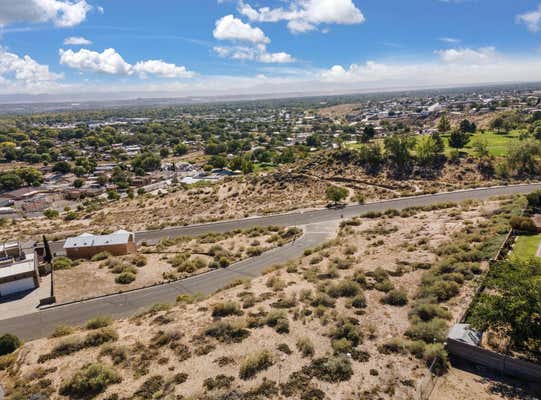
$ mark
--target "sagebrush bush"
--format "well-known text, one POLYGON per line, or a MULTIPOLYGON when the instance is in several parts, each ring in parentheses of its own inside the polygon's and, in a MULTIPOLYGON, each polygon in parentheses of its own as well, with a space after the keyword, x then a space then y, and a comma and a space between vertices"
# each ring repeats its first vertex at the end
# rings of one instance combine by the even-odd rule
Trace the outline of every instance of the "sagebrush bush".
POLYGON ((6 355, 12 353, 20 347, 22 343, 18 337, 14 335, 10 334, 5 334, 1 336, 0 337, 0 356, 6 355))
POLYGON ((213 337, 219 341, 225 343, 239 343, 241 342, 250 335, 250 332, 242 327, 242 325, 224 321, 220 321, 215 323, 210 326, 205 330, 205 335, 213 337))
POLYGON ((349 380, 353 374, 352 366, 350 361, 347 357, 340 355, 341 356, 336 356, 314 359, 309 365, 304 367, 303 369, 308 375, 313 376, 322 381, 335 383, 349 380))
POLYGON ((270 352, 265 350, 246 357, 240 366, 239 375, 240 379, 247 380, 253 378, 259 372, 267 369, 272 366, 274 361, 270 352))
POLYGON ((212 310, 212 316, 216 318, 217 317, 224 317, 232 315, 242 315, 242 312, 238 303, 231 301, 226 301, 228 302, 214 304, 212 310))
POLYGON ((59 392, 62 395, 77 398, 86 398, 93 397, 105 391, 109 385, 120 383, 121 379, 120 375, 112 368, 99 363, 94 363, 86 366, 76 373, 68 380, 61 385, 59 392))
POLYGON ((384 296, 383 295, 382 301, 383 303, 395 306, 403 306, 407 304, 408 302, 408 298, 407 291, 403 289, 394 289, 390 291, 384 296))
POLYGON ((327 289, 327 294, 333 298, 344 297, 353 297, 357 295, 361 290, 358 284, 351 280, 345 279, 335 283, 331 284, 327 289))
POLYGON ((72 260, 66 257, 62 256, 59 256, 54 258, 52 263, 54 270, 64 270, 71 269, 73 265, 73 264, 72 260))
POLYGON ((435 318, 427 322, 421 321, 413 322, 408 329, 405 334, 412 339, 417 340, 422 340, 428 343, 432 343, 435 341, 442 342, 445 340, 448 326, 446 321, 440 318, 435 318))
POLYGON ((136 275, 131 272, 122 272, 122 273, 118 275, 115 279, 115 282, 119 284, 129 284, 136 280, 136 275))
POLYGON ((311 340, 307 337, 302 337, 298 339, 296 343, 296 347, 303 357, 313 357, 315 353, 315 348, 311 340))
POLYGON ((109 326, 112 322, 112 318, 109 316, 98 316, 94 318, 87 321, 85 325, 85 328, 89 330, 97 329, 102 328, 109 326))
POLYGON ((91 257, 91 261, 102 261, 112 257, 112 254, 106 251, 103 251, 96 254, 91 257))

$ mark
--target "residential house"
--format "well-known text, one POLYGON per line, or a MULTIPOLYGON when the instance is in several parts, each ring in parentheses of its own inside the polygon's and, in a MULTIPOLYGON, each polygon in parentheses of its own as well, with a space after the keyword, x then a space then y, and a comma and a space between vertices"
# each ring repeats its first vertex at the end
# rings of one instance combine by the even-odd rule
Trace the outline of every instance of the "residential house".
POLYGON ((106 251, 115 256, 119 256, 136 253, 137 249, 135 242, 133 233, 123 230, 119 230, 111 234, 105 235, 96 235, 84 233, 76 237, 68 238, 65 242, 64 247, 67 257, 72 259, 91 258, 96 254, 106 251))

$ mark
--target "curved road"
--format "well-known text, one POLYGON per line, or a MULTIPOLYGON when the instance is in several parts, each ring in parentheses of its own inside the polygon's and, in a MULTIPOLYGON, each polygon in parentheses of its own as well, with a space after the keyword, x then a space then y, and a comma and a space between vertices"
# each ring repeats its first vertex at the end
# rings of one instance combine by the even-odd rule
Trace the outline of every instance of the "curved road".
MULTIPOLYGON (((111 315, 116 318, 132 315, 143 308, 159 302, 174 302, 178 294, 186 293, 193 294, 197 293, 210 294, 239 278, 252 278, 258 276, 270 266, 283 263, 300 256, 304 250, 322 243, 332 237, 341 218, 351 218, 369 211, 382 211, 388 209, 400 209, 416 206, 422 206, 444 202, 458 202, 471 199, 484 200, 494 196, 528 193, 532 191, 541 189, 541 184, 527 184, 521 185, 486 188, 395 199, 362 205, 351 206, 341 209, 328 209, 277 215, 214 223, 171 228, 158 231, 136 232, 136 241, 155 242, 165 237, 184 235, 197 235, 209 232, 222 232, 258 226, 278 225, 287 226, 303 226, 305 230, 303 237, 292 243, 265 253, 260 256, 237 263, 225 269, 216 270, 179 281, 90 300, 50 308, 13 318, 0 320, 0 333, 12 333, 25 340, 32 340, 49 335, 59 324, 79 324, 99 314, 111 315)), ((54 247, 60 249, 63 243, 57 242, 54 247)))

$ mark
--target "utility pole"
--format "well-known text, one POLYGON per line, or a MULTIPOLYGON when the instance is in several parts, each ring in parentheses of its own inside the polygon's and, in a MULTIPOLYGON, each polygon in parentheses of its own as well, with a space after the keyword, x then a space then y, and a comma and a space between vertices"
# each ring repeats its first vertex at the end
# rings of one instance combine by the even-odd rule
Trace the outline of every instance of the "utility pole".
POLYGON ((45 262, 50 265, 51 271, 51 280, 50 297, 54 299, 54 267, 52 263, 53 258, 47 238, 43 234, 44 254, 44 258, 43 256, 44 262, 45 262))

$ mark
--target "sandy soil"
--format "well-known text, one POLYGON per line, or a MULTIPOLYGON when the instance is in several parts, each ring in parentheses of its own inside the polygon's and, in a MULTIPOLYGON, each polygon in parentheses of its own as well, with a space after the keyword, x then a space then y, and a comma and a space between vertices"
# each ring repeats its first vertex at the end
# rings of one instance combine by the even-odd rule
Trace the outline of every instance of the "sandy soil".
MULTIPOLYGON (((483 205, 419 213, 415 216, 372 219, 362 219, 359 225, 343 227, 337 239, 283 268, 216 294, 196 304, 178 305, 169 310, 155 311, 113 324, 119 336, 113 347, 127 349, 127 359, 113 366, 111 358, 93 347, 38 364, 38 357, 49 352, 67 338, 43 339, 25 344, 18 354, 18 361, 11 375, 0 371, 0 378, 9 383, 16 377, 20 379, 19 387, 36 390, 39 379, 48 379, 51 398, 59 398, 58 389, 77 370, 89 362, 100 362, 112 366, 122 376, 122 383, 111 386, 96 398, 104 399, 116 393, 121 398, 128 398, 152 376, 162 376, 166 382, 179 373, 187 373, 186 382, 173 386, 172 393, 194 399, 213 399, 220 391, 205 389, 204 380, 223 374, 233 377, 233 384, 224 392, 252 390, 264 382, 287 383, 294 373, 311 363, 311 357, 302 357, 295 346, 299 338, 309 338, 315 349, 314 358, 332 356, 330 335, 342 318, 353 322, 365 338, 356 349, 367 353, 367 359, 352 360, 353 376, 342 383, 328 383, 315 378, 303 385, 303 390, 309 387, 323 391, 327 397, 338 400, 364 399, 411 399, 414 395, 416 382, 426 374, 424 362, 409 355, 381 353, 377 347, 393 338, 402 336, 407 328, 411 302, 402 307, 387 305, 380 301, 384 294, 374 289, 364 290, 368 306, 363 309, 352 308, 350 298, 338 297, 334 307, 313 306, 310 299, 327 286, 335 284, 359 271, 367 273, 380 267, 393 273, 390 278, 394 286, 405 288, 411 301, 418 289, 423 270, 407 268, 408 263, 436 261, 435 248, 448 241, 451 234, 465 228, 466 221, 478 222, 483 220, 485 211, 497 207, 497 202, 483 205), (224 343, 205 334, 205 330, 214 322, 219 320, 242 324, 250 335, 239 343, 224 343), (253 379, 239 379, 239 368, 246 357, 264 349, 269 351, 273 360, 272 366, 257 373, 253 379), (271 325, 251 326, 249 322, 275 311, 282 311, 289 325, 288 332, 278 333, 271 325), (211 309, 226 302, 245 304, 239 315, 231 315, 223 318, 211 316, 211 309), (156 336, 174 333, 174 346, 157 344, 156 336), (293 299, 290 308, 277 308, 279 299, 293 299), (277 349, 279 344, 286 344, 292 351, 288 355, 277 349), (400 265, 405 267, 401 273, 394 273, 400 265), (219 360, 227 360, 227 365, 220 367, 219 360), (139 368, 146 363, 143 374, 139 368)), ((82 330, 72 335, 72 339, 85 336, 89 332, 82 330)), ((458 303, 452 310, 455 317, 460 308, 458 303)), ((259 398, 281 398, 271 394, 259 398)), ((299 395, 281 397, 298 399, 299 395)))
POLYGON ((230 232, 218 235, 207 235, 194 238, 171 238, 156 246, 140 247, 140 257, 146 261, 145 265, 138 266, 134 264, 137 258, 133 256, 111 257, 106 260, 97 261, 83 260, 71 269, 67 270, 60 270, 55 272, 55 283, 58 302, 66 302, 148 286, 175 279, 179 279, 209 271, 212 267, 211 263, 216 259, 220 259, 222 255, 213 256, 212 249, 219 247, 219 252, 225 256, 230 264, 253 256, 248 249, 257 247, 261 251, 267 251, 273 248, 284 245, 300 235, 300 231, 294 235, 286 238, 280 236, 288 229, 277 227, 272 232, 267 228, 262 228, 258 230, 248 230, 237 233, 230 232), (135 281, 129 284, 116 284, 115 279, 121 271, 121 265, 125 265, 137 274, 135 281), (173 258, 183 254, 188 262, 197 260, 202 262, 197 269, 178 271, 173 258))

